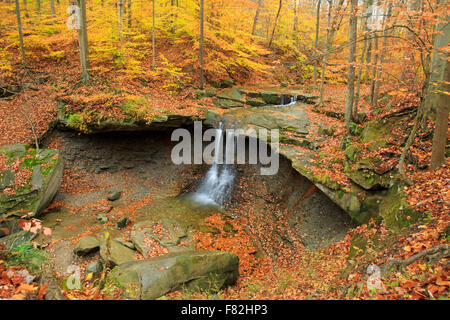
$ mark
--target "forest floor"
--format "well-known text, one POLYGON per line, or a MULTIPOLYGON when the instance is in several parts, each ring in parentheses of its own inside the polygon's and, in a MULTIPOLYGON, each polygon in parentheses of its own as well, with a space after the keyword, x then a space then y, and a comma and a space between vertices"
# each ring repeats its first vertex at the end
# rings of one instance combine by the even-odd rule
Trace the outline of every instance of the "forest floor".
MULTIPOLYGON (((236 285, 222 291, 216 297, 200 293, 190 294, 180 291, 168 295, 173 298, 266 299, 429 299, 448 298, 450 283, 448 259, 444 259, 433 265, 419 260, 407 266, 403 272, 394 272, 382 280, 382 288, 377 291, 368 290, 366 269, 369 264, 381 265, 391 258, 406 259, 421 251, 448 243, 449 235, 448 228, 450 208, 450 161, 434 172, 427 168, 431 154, 431 131, 434 125, 430 122, 420 132, 411 149, 411 158, 416 160, 408 165, 408 175, 415 184, 405 188, 408 202, 428 217, 403 232, 394 235, 384 226, 373 221, 351 230, 343 240, 316 251, 308 251, 300 245, 283 250, 277 259, 267 257, 256 260, 251 253, 254 240, 243 228, 243 222, 238 219, 231 221, 237 232, 233 238, 220 233, 212 239, 210 234, 198 234, 198 248, 232 251, 241 258, 241 276, 236 285), (349 255, 355 235, 368 239, 379 239, 384 245, 349 260, 349 255)), ((11 85, 16 85, 25 79, 30 89, 21 91, 8 100, 3 99, 0 104, 0 145, 16 143, 33 144, 33 134, 27 118, 33 123, 37 137, 42 136, 56 118, 59 100, 69 101, 73 112, 84 112, 89 109, 88 117, 112 117, 119 120, 130 115, 115 106, 130 100, 136 101, 145 96, 146 103, 134 111, 137 116, 148 119, 168 111, 190 114, 201 114, 207 106, 195 99, 195 91, 187 86, 175 92, 163 87, 163 80, 148 79, 144 76, 137 80, 109 76, 107 82, 105 76, 95 75, 88 85, 80 85, 77 58, 75 54, 56 65, 53 61, 31 61, 29 71, 19 68, 19 63, 13 66, 15 76, 9 79, 11 85)), ((310 114, 333 123, 336 129, 335 135, 320 146, 321 152, 327 155, 321 160, 330 164, 320 168, 340 182, 345 183, 342 165, 331 160, 345 157, 345 152, 338 147, 346 136, 345 121, 313 111, 311 106, 310 114)), ((366 112, 368 119, 380 119, 392 113, 418 108, 418 94, 400 98, 392 97, 380 105, 380 110, 373 110, 364 101, 368 91, 368 85, 362 87, 361 110, 366 112), (389 111, 385 108, 388 103, 391 107, 389 111)), ((20 268, 13 275, 7 272, 0 259, 0 285, 10 286, 17 299, 31 293, 42 298, 43 291, 34 286, 26 286, 17 274, 20 268)), ((388 149, 378 150, 372 154, 395 168, 401 151, 401 144, 413 124, 414 112, 403 131, 396 133, 398 138, 388 149)), ((325 109, 339 113, 344 113, 346 85, 342 83, 325 85, 325 109)), ((82 191, 90 187, 90 182, 74 173, 64 174, 61 188, 82 191)), ((277 84, 273 76, 259 73, 242 81, 237 80, 239 85, 258 84, 277 84)), ((90 287, 83 291, 68 293, 66 297, 75 299, 114 298, 100 295, 94 288, 90 287)), ((284 69, 273 57, 265 58, 272 75, 284 69)), ((222 230, 225 222, 218 216, 212 216, 206 220, 210 225, 222 230)), ((310 82, 306 79, 302 85, 314 94, 310 82)))

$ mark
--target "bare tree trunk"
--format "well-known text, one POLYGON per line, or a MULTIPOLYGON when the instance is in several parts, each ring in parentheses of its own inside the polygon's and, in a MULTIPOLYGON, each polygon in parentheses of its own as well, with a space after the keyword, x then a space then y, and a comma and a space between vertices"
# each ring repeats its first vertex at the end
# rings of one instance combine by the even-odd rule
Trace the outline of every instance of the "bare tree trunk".
POLYGON ((297 10, 298 0, 294 0, 293 11, 294 16, 293 23, 293 32, 295 39, 297 36, 297 27, 298 21, 297 10))
POLYGON ((377 72, 378 64, 379 52, 378 54, 379 46, 379 37, 377 33, 374 34, 373 45, 373 53, 374 57, 372 69, 372 74, 371 89, 370 98, 371 104, 373 107, 375 103, 374 101, 375 91, 375 87, 377 79, 377 72))
POLYGON ((121 39, 122 39, 122 26, 123 8, 123 0, 118 0, 118 38, 121 39))
POLYGON ((128 21, 128 28, 131 28, 132 23, 132 19, 131 4, 132 4, 131 1, 133 0, 128 0, 127 4, 128 10, 127 9, 128 21))
POLYGON ((360 90, 362 76, 363 68, 364 61, 367 48, 368 39, 367 38, 367 34, 369 30, 368 27, 368 17, 366 13, 367 9, 369 5, 369 0, 364 1, 362 18, 363 20, 363 29, 364 35, 363 46, 360 58, 360 66, 358 67, 358 71, 356 89, 355 99, 352 114, 353 119, 357 119, 357 115, 359 106, 360 90))
POLYGON ((351 8, 349 34, 349 40, 350 44, 349 53, 349 66, 347 80, 347 94, 345 110, 345 118, 347 129, 350 132, 350 126, 352 119, 352 112, 354 99, 355 81, 355 63, 356 43, 357 23, 356 8, 359 0, 350 0, 351 8))
POLYGON ((41 4, 40 5, 40 0, 36 0, 36 10, 38 14, 40 14, 41 4))
POLYGON ((255 15, 252 28, 252 35, 255 35, 256 31, 256 27, 258 22, 259 17, 262 4, 262 0, 258 0, 258 4, 255 15))
POLYGON ((82 80, 85 84, 90 79, 88 71, 90 67, 89 65, 88 50, 87 26, 86 11, 86 0, 77 0, 77 4, 80 9, 80 29, 78 29, 79 40, 80 54, 81 65, 82 73, 82 80))
POLYGON ((50 5, 52 16, 55 17, 55 9, 54 0, 50 0, 50 5))
POLYGON ((269 48, 271 47, 275 32, 276 29, 279 16, 282 6, 282 0, 280 0, 278 10, 275 18, 274 25, 271 36, 269 43, 269 48))
POLYGON ((317 59, 318 41, 319 37, 320 21, 320 16, 321 0, 318 0, 317 6, 316 17, 315 39, 314 45, 315 53, 316 58, 314 62, 313 77, 313 88, 317 90, 317 69, 318 63, 317 59))
POLYGON ((200 0, 200 89, 204 89, 204 0, 200 0))
POLYGON ((436 28, 439 33, 435 35, 434 48, 438 50, 433 55, 431 64, 430 87, 425 106, 426 110, 432 113, 436 113, 436 121, 433 139, 431 163, 430 167, 433 171, 445 162, 445 155, 448 131, 448 120, 450 104, 450 65, 448 52, 441 49, 450 43, 450 28, 449 21, 450 15, 445 16, 445 23, 438 24, 436 28))
POLYGON ((152 69, 155 69, 155 0, 152 0, 152 69))
POLYGON ((22 60, 24 64, 25 66, 26 64, 26 58, 24 49, 23 36, 21 19, 20 12, 19 0, 15 0, 15 10, 16 12, 18 29, 19 37, 20 48, 22 60))
POLYGON ((367 51, 365 60, 366 64, 366 69, 364 73, 364 82, 367 83, 368 83, 371 77, 370 76, 371 67, 370 65, 372 58, 372 43, 371 39, 367 39, 367 51))
POLYGON ((414 125, 409 135, 400 157, 398 167, 399 173, 402 178, 407 184, 412 185, 412 181, 407 177, 405 170, 405 160, 410 148, 413 143, 423 117, 425 116, 425 97, 427 97, 430 80, 430 54, 427 54, 424 58, 424 52, 421 52, 421 56, 422 66, 425 78, 423 85, 422 84, 421 98, 419 106, 417 112, 414 125))
POLYGON ((374 90, 373 102, 372 106, 376 108, 378 105, 378 99, 379 93, 382 74, 383 66, 385 59, 386 50, 388 41, 388 29, 386 25, 386 21, 388 20, 391 15, 392 9, 392 2, 388 2, 387 12, 383 19, 383 44, 382 51, 380 57, 380 66, 379 66, 376 78, 374 90))
POLYGON ((325 78, 325 72, 327 61, 328 56, 328 52, 331 47, 330 43, 331 31, 331 27, 332 7, 333 3, 332 0, 328 0, 328 6, 327 23, 326 44, 326 51, 324 54, 322 64, 321 82, 320 89, 320 96, 319 105, 323 105, 324 101, 323 100, 324 82, 325 78))
MULTIPOLYGON (((323 56, 322 69, 321 79, 320 94, 320 100, 319 104, 323 106, 323 97, 325 77, 326 65, 327 67, 329 52, 331 52, 334 35, 338 27, 338 16, 342 7, 344 3, 344 0, 340 0, 337 7, 335 16, 331 21, 332 11, 332 6, 333 0, 328 0, 329 6, 327 29, 327 38, 326 40, 327 44, 326 51, 323 56)), ((342 22, 342 15, 340 19, 342 22)))

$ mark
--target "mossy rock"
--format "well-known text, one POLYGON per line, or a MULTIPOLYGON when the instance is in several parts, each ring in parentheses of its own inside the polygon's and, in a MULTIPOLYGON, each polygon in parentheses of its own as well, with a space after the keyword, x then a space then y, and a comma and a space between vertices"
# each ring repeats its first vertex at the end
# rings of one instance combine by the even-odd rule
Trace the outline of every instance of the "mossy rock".
POLYGON ((215 98, 213 101, 214 104, 219 107, 224 109, 240 107, 243 107, 243 103, 227 99, 215 98))
POLYGON ((239 259, 235 254, 227 252, 211 251, 185 251, 152 258, 144 260, 131 262, 123 264, 113 269, 108 276, 107 283, 113 283, 122 288, 122 293, 125 299, 138 299, 149 300, 156 299, 170 292, 184 287, 190 289, 210 291, 216 291, 224 287, 235 283, 239 275, 239 259))
POLYGON ((213 81, 209 81, 209 82, 213 87, 218 88, 230 88, 234 85, 234 81, 230 79, 222 79, 218 81, 211 80, 213 81))
POLYGON ((202 233, 219 234, 220 232, 221 231, 217 228, 212 226, 206 225, 201 225, 198 227, 198 231, 202 232, 202 233))
POLYGON ((362 236, 358 234, 356 234, 352 236, 349 249, 348 259, 351 260, 355 258, 355 257, 359 257, 363 256, 366 251, 368 240, 367 238, 362 236))
POLYGON ((247 98, 245 103, 248 105, 255 107, 258 107, 266 105, 265 101, 264 101, 261 99, 249 99, 247 98))
POLYGON ((217 94, 217 90, 213 88, 207 88, 209 89, 199 90, 197 91, 195 95, 197 99, 198 99, 205 97, 212 97, 216 95, 217 94))
POLYGON ((366 190, 376 190, 387 189, 390 184, 391 178, 389 173, 387 173, 380 175, 368 169, 362 169, 352 170, 347 167, 345 170, 345 174, 355 183, 361 186, 366 190))
POLYGON ((394 232, 398 232, 414 224, 424 217, 423 214, 415 210, 407 201, 404 192, 404 187, 402 183, 397 180, 389 190, 389 192, 380 205, 380 214, 385 222, 387 227, 394 232))
POLYGON ((243 97, 241 93, 238 89, 234 88, 229 88, 231 89, 227 89, 218 94, 217 93, 217 98, 221 99, 225 99, 235 101, 240 103, 244 103, 243 97))
POLYGON ((362 143, 366 143, 373 142, 368 146, 368 150, 371 151, 375 150, 385 145, 389 139, 393 137, 392 133, 395 129, 403 127, 403 119, 399 119, 398 117, 393 117, 395 118, 388 119, 384 121, 374 120, 366 123, 360 137, 362 143))
POLYGON ((361 147, 351 144, 345 149, 345 152, 346 158, 352 162, 355 162, 361 152, 361 147))
POLYGON ((103 261, 112 265, 113 266, 120 265, 129 262, 134 261, 135 251, 126 246, 119 241, 115 239, 111 239, 109 232, 105 232, 100 239, 99 243, 100 251, 100 255, 103 261))
POLYGON ((234 85, 234 81, 230 79, 221 79, 219 82, 220 88, 230 88, 234 85))
POLYGON ((259 92, 247 92, 246 94, 247 98, 259 98, 261 97, 261 93, 259 92))
MULTIPOLYGON (((31 179, 22 187, 16 190, 14 195, 0 194, 0 217, 13 216, 11 215, 20 216, 30 213, 29 217, 37 216, 46 208, 58 191, 62 179, 63 169, 63 160, 61 155, 58 150, 50 149, 41 149, 37 151, 34 149, 28 150, 27 145, 7 145, 0 147, 0 152, 7 156, 9 162, 11 162, 26 156, 32 156, 23 160, 21 168, 26 169, 31 171, 32 175, 31 179)), ((7 187, 13 186, 13 181, 14 171, 6 170, 0 174, 0 191, 2 191, 7 187)))
POLYGON ((281 97, 278 93, 268 92, 260 92, 260 95, 263 101, 267 104, 275 105, 279 105, 281 102, 281 97))

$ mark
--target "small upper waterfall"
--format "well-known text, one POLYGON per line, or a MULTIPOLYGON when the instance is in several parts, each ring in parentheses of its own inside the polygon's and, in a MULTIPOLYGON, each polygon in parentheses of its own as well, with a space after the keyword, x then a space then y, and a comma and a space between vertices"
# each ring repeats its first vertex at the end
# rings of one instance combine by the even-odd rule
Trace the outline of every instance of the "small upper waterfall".
POLYGON ((279 106, 286 106, 295 105, 293 104, 297 103, 297 95, 290 95, 282 94, 281 97, 281 101, 279 106))
POLYGON ((216 131, 215 142, 214 159, 212 164, 206 175, 202 181, 197 191, 193 195, 194 201, 204 204, 216 204, 222 206, 230 198, 232 186, 235 175, 234 169, 231 164, 227 164, 227 157, 234 156, 234 143, 230 143, 235 137, 232 131, 226 133, 225 155, 223 163, 222 165, 220 159, 222 153, 223 145, 224 131, 222 122, 220 122, 216 131))

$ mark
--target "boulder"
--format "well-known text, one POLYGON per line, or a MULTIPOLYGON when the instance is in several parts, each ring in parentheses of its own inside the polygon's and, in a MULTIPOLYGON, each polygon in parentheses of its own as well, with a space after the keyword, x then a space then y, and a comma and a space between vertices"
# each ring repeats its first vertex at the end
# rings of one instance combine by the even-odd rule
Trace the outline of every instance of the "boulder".
POLYGON ((254 107, 258 107, 266 105, 266 103, 261 99, 248 99, 247 97, 246 102, 246 104, 254 107))
POLYGON ((215 98, 213 101, 214 104, 219 107, 225 109, 240 107, 243 107, 243 103, 231 100, 219 98, 215 98))
POLYGON ((107 197, 108 200, 110 201, 114 201, 119 199, 121 195, 121 192, 119 191, 113 191, 115 192, 111 192, 107 197))
POLYGON ((0 238, 0 243, 2 243, 5 245, 6 249, 10 250, 15 248, 26 242, 29 242, 35 238, 37 234, 28 231, 22 230, 0 238))
POLYGON ((277 105, 279 105, 281 102, 281 97, 278 93, 268 92, 260 92, 260 95, 263 100, 266 104, 277 105))
POLYGON ((116 224, 116 227, 119 229, 126 227, 130 222, 130 221, 127 217, 123 217, 119 219, 116 224))
POLYGON ((174 290, 184 287, 191 289, 216 291, 224 287, 235 283, 239 275, 239 262, 238 258, 235 254, 227 252, 209 251, 192 251, 186 252, 174 253, 149 259, 127 263, 114 268, 108 276, 109 281, 119 286, 123 289, 122 293, 126 299, 141 299, 148 300, 155 299, 174 290))
POLYGON ((135 251, 131 249, 124 245, 120 242, 115 239, 111 239, 109 232, 105 232, 100 240, 100 255, 103 260, 107 263, 109 263, 113 266, 120 265, 124 263, 130 262, 134 260, 135 251))
POLYGON ((92 236, 88 236, 81 238, 74 248, 73 251, 76 255, 81 256, 83 256, 95 251, 99 249, 100 244, 99 240, 92 236))
POLYGON ((244 103, 243 97, 241 93, 238 89, 234 88, 230 88, 230 89, 225 90, 218 94, 217 93, 217 98, 230 100, 242 103, 244 103))
POLYGON ((97 273, 102 271, 103 267, 101 262, 99 261, 95 261, 87 265, 86 270, 87 273, 97 273))
POLYGON ((202 90, 198 90, 196 93, 196 97, 197 99, 205 97, 212 97, 216 96, 217 92, 218 91, 214 88, 209 88, 202 90))
POLYGON ((0 153, 7 157, 8 164, 17 160, 21 160, 20 169, 30 171, 31 178, 22 187, 15 189, 14 183, 15 177, 15 172, 7 169, 0 173, 0 218, 13 215, 18 216, 22 216, 31 212, 30 217, 37 216, 45 209, 55 196, 57 192, 61 182, 63 171, 63 160, 58 150, 50 149, 41 149, 37 151, 34 149, 28 149, 26 145, 17 144, 15 145, 6 145, 0 147, 0 153), (12 194, 1 192, 6 188, 11 188, 15 190, 12 194))
POLYGON ((187 227, 174 220, 164 218, 157 224, 152 221, 143 221, 133 226, 130 236, 130 238, 138 251, 142 253, 143 256, 146 257, 151 248, 149 246, 146 242, 146 237, 158 241, 160 245, 166 248, 176 247, 181 241, 183 239, 187 237, 187 227), (162 226, 162 228, 157 228, 162 226))

